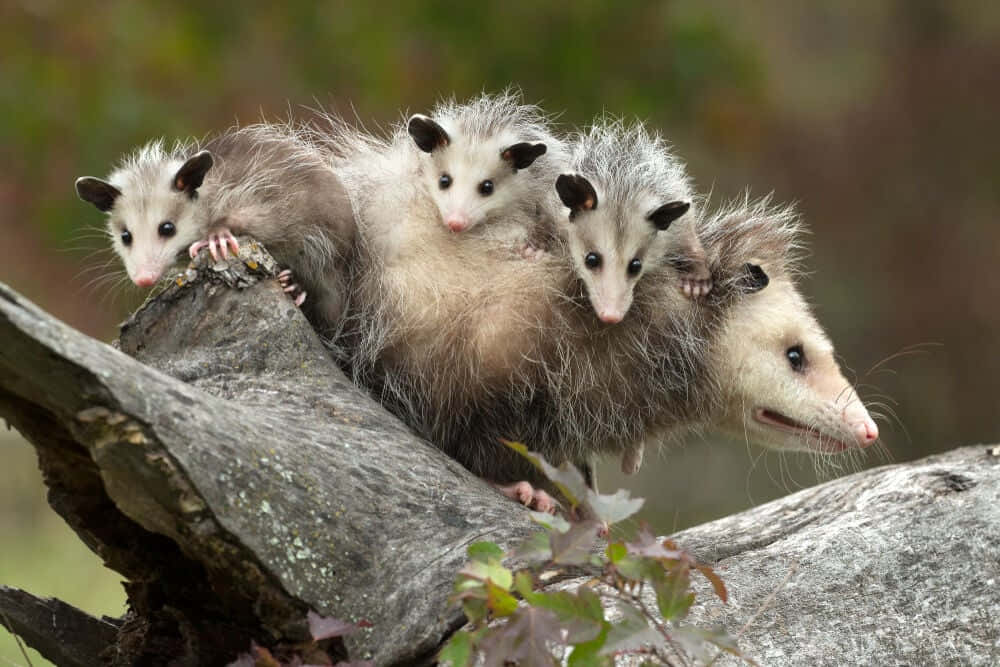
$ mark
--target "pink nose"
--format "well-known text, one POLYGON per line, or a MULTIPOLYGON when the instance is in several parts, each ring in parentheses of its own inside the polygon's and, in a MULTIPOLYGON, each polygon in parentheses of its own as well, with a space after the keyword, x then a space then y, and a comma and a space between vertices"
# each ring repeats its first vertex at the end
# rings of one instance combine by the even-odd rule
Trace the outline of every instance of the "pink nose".
POLYGON ((159 274, 147 271, 137 273, 133 280, 134 284, 140 287, 149 287, 155 284, 159 278, 159 274))
POLYGON ((878 439, 879 435, 878 428, 873 420, 869 419, 856 423, 853 427, 858 444, 862 447, 866 447, 872 444, 878 439))
POLYGON ((624 314, 618 311, 607 309, 598 312, 598 316, 601 321, 607 323, 612 324, 620 322, 623 318, 624 314))
POLYGON ((445 223, 452 232, 460 232, 466 229, 469 225, 469 220, 466 215, 458 213, 452 213, 445 219, 445 223))

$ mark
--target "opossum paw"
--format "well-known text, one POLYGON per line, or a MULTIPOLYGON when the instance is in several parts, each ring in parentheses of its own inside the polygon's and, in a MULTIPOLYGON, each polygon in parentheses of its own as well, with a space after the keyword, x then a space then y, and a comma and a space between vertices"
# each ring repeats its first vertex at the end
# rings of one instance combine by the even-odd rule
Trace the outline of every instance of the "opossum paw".
POLYGON ((525 243, 521 248, 520 253, 523 258, 532 261, 538 261, 545 257, 547 253, 544 249, 536 247, 529 243, 525 243))
POLYGON ((691 277, 684 277, 681 281, 681 290, 688 298, 695 299, 708 295, 713 287, 713 282, 710 278, 702 279, 691 277))
POLYGON ((224 259, 228 258, 230 248, 235 256, 239 251, 239 243, 228 228, 221 228, 210 233, 206 239, 199 240, 189 246, 189 254, 192 259, 197 255, 199 251, 207 247, 213 259, 219 261, 220 255, 224 259))
POLYGON ((556 501, 547 493, 540 489, 535 489, 528 481, 522 481, 507 486, 495 485, 503 495, 533 510, 550 514, 554 514, 557 507, 556 501))
POLYGON ((285 269, 277 275, 278 280, 284 292, 288 293, 293 299, 295 305, 300 307, 306 299, 307 293, 298 284, 293 282, 293 275, 291 269, 285 269))
POLYGON ((624 474, 629 475, 635 474, 641 467, 644 451, 644 447, 642 444, 630 447, 623 453, 621 463, 621 469, 624 474))

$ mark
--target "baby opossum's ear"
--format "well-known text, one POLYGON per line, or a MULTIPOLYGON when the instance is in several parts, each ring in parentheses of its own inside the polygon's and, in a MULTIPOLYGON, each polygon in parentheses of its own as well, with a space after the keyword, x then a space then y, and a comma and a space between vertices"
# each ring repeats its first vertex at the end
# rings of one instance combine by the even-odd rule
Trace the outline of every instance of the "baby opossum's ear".
POLYGON ((429 153, 433 152, 436 148, 444 147, 450 144, 450 137, 443 127, 428 117, 421 114, 415 114, 408 120, 408 132, 422 151, 429 153))
POLYGON ((571 209, 570 220, 581 211, 596 209, 598 204, 597 194, 591 183, 583 176, 576 174, 561 174, 556 180, 556 189, 563 204, 571 209))
POLYGON ((528 168, 537 158, 546 153, 547 148, 544 143, 535 143, 521 142, 508 147, 501 152, 501 159, 512 164, 515 170, 528 168))
POLYGON ((76 180, 75 185, 76 192, 81 199, 91 203, 102 212, 107 212, 112 208, 115 201, 122 193, 116 187, 105 181, 92 177, 81 177, 76 180))
POLYGON ((214 162, 212 155, 207 151, 200 151, 184 163, 175 174, 173 182, 173 188, 178 191, 183 191, 193 198, 197 190, 202 184, 206 174, 214 162))
POLYGON ((739 287, 745 293, 754 293, 763 290, 769 283, 769 278, 765 271, 757 264, 747 263, 744 267, 744 274, 739 280, 739 287))
POLYGON ((648 220, 653 223, 657 230, 662 231, 666 230, 672 222, 686 213, 690 207, 690 202, 678 201, 674 201, 663 205, 656 209, 647 216, 648 220))

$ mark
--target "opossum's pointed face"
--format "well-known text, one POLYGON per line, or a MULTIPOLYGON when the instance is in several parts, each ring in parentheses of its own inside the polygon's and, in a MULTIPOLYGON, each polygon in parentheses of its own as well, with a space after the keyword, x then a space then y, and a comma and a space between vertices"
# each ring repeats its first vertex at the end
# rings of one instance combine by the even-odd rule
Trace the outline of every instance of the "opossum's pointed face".
POLYGON ((411 117, 408 123, 408 131, 419 149, 428 154, 428 162, 422 170, 425 186, 438 207, 442 223, 453 232, 463 232, 492 219, 499 218, 513 206, 533 197, 538 185, 531 182, 532 174, 525 171, 548 150, 545 143, 520 141, 505 132, 486 141, 472 140, 457 133, 446 130, 444 126, 425 116, 417 114, 411 117))
POLYGON ((833 453, 874 444, 878 438, 878 428, 852 386, 844 377, 835 359, 833 347, 801 296, 787 278, 777 278, 755 293, 748 295, 734 307, 717 343, 728 409, 722 427, 761 445, 776 449, 833 453))
POLYGON ((140 174, 128 169, 120 170, 111 176, 111 183, 90 177, 78 178, 76 185, 78 196, 108 213, 108 231, 114 251, 120 256, 133 283, 141 287, 151 287, 179 260, 190 244, 199 240, 208 224, 206 209, 198 202, 198 191, 212 163, 211 155, 203 150, 185 162, 168 161, 140 174))
POLYGON ((561 200, 569 208, 567 240, 576 274, 583 283, 595 313, 602 322, 613 324, 623 320, 633 301, 635 286, 646 272, 664 264, 667 247, 664 233, 672 223, 688 211, 690 202, 678 201, 614 208, 602 203, 602 197, 588 179, 577 174, 564 174, 557 177, 556 188, 561 200))

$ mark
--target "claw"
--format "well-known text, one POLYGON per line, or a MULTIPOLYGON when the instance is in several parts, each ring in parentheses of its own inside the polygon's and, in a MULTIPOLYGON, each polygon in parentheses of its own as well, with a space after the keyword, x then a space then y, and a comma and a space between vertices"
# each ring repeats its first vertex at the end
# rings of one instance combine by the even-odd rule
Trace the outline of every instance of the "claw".
POLYGON ((300 307, 306 299, 307 294, 304 290, 296 297, 294 301, 295 305, 300 307))
POLYGON ((551 514, 555 513, 557 506, 556 501, 546 492, 540 489, 535 489, 528 481, 523 481, 510 485, 504 486, 493 484, 503 495, 531 509, 551 514))

